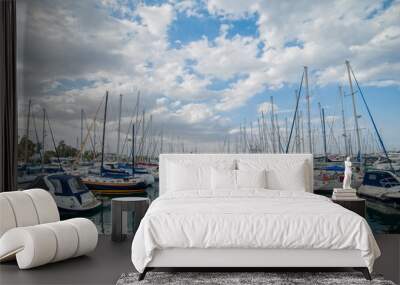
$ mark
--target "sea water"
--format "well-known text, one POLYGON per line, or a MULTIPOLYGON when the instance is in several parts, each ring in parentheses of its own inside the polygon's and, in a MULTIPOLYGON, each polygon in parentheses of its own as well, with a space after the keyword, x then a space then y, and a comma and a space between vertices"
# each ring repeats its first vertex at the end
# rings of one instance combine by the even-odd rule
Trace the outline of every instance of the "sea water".
MULTIPOLYGON (((371 228, 374 233, 383 233, 400 234, 400 209, 397 209, 378 201, 367 200, 366 205, 366 218, 371 228)), ((109 235, 111 234, 111 201, 112 197, 104 196, 97 196, 102 201, 103 205, 99 211, 88 215, 86 217, 93 221, 96 225, 99 233, 109 235)), ((147 194, 144 194, 152 201, 158 197, 158 181, 154 185, 146 189, 147 194)), ((132 232, 133 226, 133 216, 128 214, 128 234, 132 232)), ((324 196, 331 196, 331 193, 326 193, 325 191, 324 196)), ((61 218, 71 218, 66 215, 61 218)))

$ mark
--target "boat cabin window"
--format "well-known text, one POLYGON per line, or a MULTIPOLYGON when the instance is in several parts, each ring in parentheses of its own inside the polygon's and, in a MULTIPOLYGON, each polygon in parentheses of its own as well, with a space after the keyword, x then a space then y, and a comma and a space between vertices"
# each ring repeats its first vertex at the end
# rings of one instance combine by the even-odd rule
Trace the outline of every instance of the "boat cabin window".
POLYGON ((39 189, 49 190, 47 185, 45 183, 42 177, 38 177, 30 186, 29 188, 41 188, 39 189))
POLYGON ((63 193, 62 189, 62 185, 60 180, 52 178, 49 178, 49 180, 52 184, 54 188, 54 194, 61 194, 63 193))
POLYGON ((400 184, 394 177, 389 174, 385 174, 383 178, 380 181, 382 187, 389 188, 400 185, 400 184))
POLYGON ((364 181, 363 184, 378 187, 390 188, 396 186, 400 185, 400 183, 398 179, 397 179, 389 173, 385 172, 379 173, 375 172, 373 173, 369 173, 364 177, 364 181))
POLYGON ((86 188, 80 180, 76 178, 70 178, 69 180, 68 178, 68 183, 73 194, 74 193, 78 193, 85 192, 86 190, 86 188))

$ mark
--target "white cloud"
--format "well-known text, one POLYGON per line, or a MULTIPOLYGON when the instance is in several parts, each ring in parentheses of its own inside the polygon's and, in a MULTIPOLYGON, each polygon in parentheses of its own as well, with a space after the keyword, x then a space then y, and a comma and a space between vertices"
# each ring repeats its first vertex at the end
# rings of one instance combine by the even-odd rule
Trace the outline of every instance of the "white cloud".
MULTIPOLYGON (((322 1, 318 2, 302 1, 250 1, 208 0, 203 8, 198 1, 169 1, 164 4, 153 5, 138 2, 132 8, 127 1, 114 0, 90 1, 61 1, 43 0, 32 2, 26 1, 28 25, 24 33, 17 33, 20 37, 25 34, 23 58, 24 80, 23 91, 33 97, 38 104, 49 109, 49 114, 59 119, 60 123, 76 127, 80 109, 84 108, 89 118, 93 116, 106 90, 110 90, 110 100, 114 106, 119 94, 124 94, 126 117, 135 106, 137 90, 141 90, 141 105, 155 116, 155 123, 170 119, 174 125, 168 128, 189 133, 202 124, 201 132, 208 134, 213 131, 216 136, 229 125, 231 119, 225 116, 226 112, 241 108, 253 97, 268 89, 278 89, 288 84, 298 84, 304 64, 309 66, 311 88, 339 82, 347 83, 344 60, 349 59, 361 84, 373 86, 400 86, 400 57, 398 50, 400 43, 400 1, 394 1, 388 9, 383 9, 383 4, 375 1, 322 1), (191 17, 206 17, 201 9, 207 9, 221 23, 219 34, 215 39, 204 37, 173 48, 168 38, 168 30, 179 12, 191 17), (256 18, 259 36, 227 36, 232 26, 230 19, 256 18), (209 90, 214 81, 229 81, 221 90, 209 90)), ((267 101, 259 106, 258 111, 269 109, 267 101)))
POLYGON ((216 109, 222 111, 226 111, 241 107, 245 104, 247 100, 254 96, 263 90, 265 86, 265 75, 261 72, 251 72, 247 78, 242 79, 231 85, 230 89, 223 90, 222 94, 222 98, 218 104, 216 105, 216 109))
POLYGON ((186 56, 191 59, 195 60, 197 63, 194 67, 198 72, 204 75, 221 79, 227 80, 238 74, 247 74, 262 67, 262 63, 257 58, 258 49, 257 48, 258 41, 251 37, 246 37, 236 36, 230 39, 226 38, 226 32, 227 26, 223 26, 220 36, 211 42, 206 38, 191 43, 185 48, 186 56))
POLYGON ((275 104, 272 105, 270 102, 264 102, 260 104, 259 104, 257 109, 258 113, 262 113, 266 114, 272 111, 272 107, 273 105, 274 112, 278 112, 279 110, 278 106, 275 104))
POLYGON ((243 0, 237 0, 233 1, 229 0, 208 0, 207 3, 207 7, 209 11, 211 14, 220 15, 230 18, 236 19, 245 17, 248 13, 250 9, 249 8, 255 4, 250 4, 249 1, 243 0))
POLYGON ((142 5, 137 8, 137 13, 141 18, 143 25, 147 27, 148 31, 152 34, 159 37, 166 37, 166 30, 171 22, 174 16, 174 11, 171 5, 167 4, 159 6, 148 6, 142 5))
POLYGON ((213 116, 213 112, 207 105, 203 104, 189 104, 182 106, 182 108, 177 111, 176 115, 180 117, 185 121, 192 124, 201 122, 211 118, 213 116))
POLYGON ((200 8, 196 0, 173 0, 175 1, 170 1, 172 2, 175 9, 179 12, 184 13, 189 17, 199 17, 199 18, 203 17, 203 15, 199 10, 200 8))

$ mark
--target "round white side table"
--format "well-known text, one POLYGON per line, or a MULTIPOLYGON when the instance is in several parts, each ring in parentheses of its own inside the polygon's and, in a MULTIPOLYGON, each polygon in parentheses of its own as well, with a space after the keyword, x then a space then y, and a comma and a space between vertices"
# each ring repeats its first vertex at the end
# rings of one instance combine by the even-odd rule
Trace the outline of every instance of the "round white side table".
POLYGON ((127 230, 127 212, 133 212, 133 233, 135 233, 150 204, 150 199, 143 197, 120 197, 118 198, 114 198, 111 200, 112 230, 111 237, 112 241, 122 241, 126 238, 127 230))

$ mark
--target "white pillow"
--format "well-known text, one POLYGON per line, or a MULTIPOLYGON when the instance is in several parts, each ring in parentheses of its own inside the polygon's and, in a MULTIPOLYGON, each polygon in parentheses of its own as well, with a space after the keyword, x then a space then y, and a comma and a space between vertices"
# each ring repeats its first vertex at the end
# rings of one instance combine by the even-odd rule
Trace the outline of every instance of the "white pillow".
POLYGON ((168 175, 167 180, 167 187, 168 191, 178 191, 195 190, 210 189, 211 185, 210 176, 210 167, 204 166, 186 165, 177 163, 169 162, 167 171, 168 175))
POLYGON ((308 180, 307 176, 308 174, 306 170, 306 163, 302 160, 278 158, 274 159, 270 159, 266 160, 262 159, 242 159, 238 161, 238 166, 239 170, 253 170, 267 169, 267 188, 275 190, 302 191, 302 192, 307 191, 308 180))
POLYGON ((238 189, 245 188, 267 188, 267 173, 266 169, 261 169, 263 170, 238 170, 236 171, 237 177, 237 187, 238 189))
POLYGON ((214 168, 215 167, 211 168, 211 186, 212 190, 236 190, 236 170, 228 169, 222 169, 214 168))

